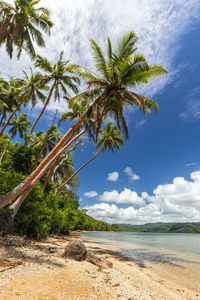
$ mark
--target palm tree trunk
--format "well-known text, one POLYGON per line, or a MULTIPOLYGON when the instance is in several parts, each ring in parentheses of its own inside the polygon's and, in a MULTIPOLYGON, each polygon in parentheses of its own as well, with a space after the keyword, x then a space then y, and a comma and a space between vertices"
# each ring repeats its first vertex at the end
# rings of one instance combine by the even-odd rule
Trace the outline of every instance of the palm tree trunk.
POLYGON ((44 192, 46 188, 46 186, 52 174, 56 172, 56 164, 58 169, 59 165, 60 166, 63 161, 64 160, 66 159, 66 156, 68 156, 70 152, 74 151, 76 148, 79 143, 80 145, 80 141, 78 141, 73 148, 68 151, 66 151, 68 152, 64 154, 64 158, 63 158, 62 162, 61 161, 58 165, 58 162, 61 157, 59 156, 54 162, 48 172, 44 183, 43 186, 42 192, 44 192))
POLYGON ((55 80, 51 88, 47 99, 45 104, 42 109, 40 113, 36 119, 30 131, 30 134, 32 134, 32 133, 35 128, 35 127, 37 124, 39 120, 42 116, 46 108, 50 101, 55 85, 55 80))
POLYGON ((56 116, 58 111, 58 109, 57 109, 53 120, 51 124, 51 126, 49 130, 47 135, 46 136, 39 152, 36 159, 35 164, 33 168, 33 170, 35 169, 40 158, 42 154, 44 148, 47 142, 49 136, 51 132, 53 125, 55 121, 56 116))
POLYGON ((58 158, 65 150, 68 147, 78 138, 84 133, 87 131, 85 130, 83 131, 72 139, 72 140, 59 151, 59 150, 68 138, 70 139, 78 127, 83 123, 87 116, 87 114, 85 114, 82 118, 77 121, 67 132, 60 141, 52 150, 40 164, 26 179, 12 190, 4 195, 0 197, 0 208, 2 208, 12 201, 13 200, 25 190, 33 180, 41 171, 45 172, 54 160, 58 158))
POLYGON ((83 168, 94 159, 103 151, 103 147, 98 153, 91 158, 85 163, 74 173, 65 181, 62 183, 60 187, 56 190, 56 194, 58 194, 58 193, 71 179, 83 168))
POLYGON ((7 127, 11 120, 13 116, 19 109, 23 103, 24 102, 24 98, 18 105, 15 109, 10 115, 8 119, 4 125, 0 132, 0 136, 2 136, 2 134, 3 134, 6 127, 7 127))
MULTIPOLYGON (((41 171, 31 182, 23 192, 17 199, 10 207, 11 211, 12 209, 12 214, 13 218, 14 218, 25 199, 29 194, 32 190, 33 188, 40 179, 45 172, 46 170, 49 166, 53 162, 55 158, 54 158, 48 163, 47 167, 42 170, 41 171)), ((76 136, 66 145, 59 151, 61 152, 65 151, 67 147, 68 147, 78 138, 86 132, 86 130, 84 130, 76 136)), ((87 131, 89 129, 88 127, 87 131)), ((60 156, 60 153, 59 154, 60 156)))
MULTIPOLYGON (((76 130, 81 126, 86 118, 87 118, 88 114, 88 110, 73 126, 69 129, 63 137, 58 143, 46 157, 34 171, 21 183, 13 189, 0 197, 0 208, 2 208, 12 201, 24 191, 35 177, 36 175, 40 173, 40 171, 44 169, 46 172, 46 170, 53 161, 62 153, 63 153, 63 147, 60 151, 58 150, 62 147, 66 140, 71 138, 76 130)), ((96 103, 98 99, 94 102, 96 103)))
POLYGON ((0 126, 1 126, 6 114, 6 112, 3 112, 0 122, 0 126))

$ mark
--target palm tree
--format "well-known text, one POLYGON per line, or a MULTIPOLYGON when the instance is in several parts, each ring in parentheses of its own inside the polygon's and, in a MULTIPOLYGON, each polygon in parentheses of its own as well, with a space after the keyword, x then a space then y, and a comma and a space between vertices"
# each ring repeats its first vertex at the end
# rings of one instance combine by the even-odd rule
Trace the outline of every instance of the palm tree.
MULTIPOLYGON (((58 110, 56 110, 55 114, 50 127, 49 128, 47 132, 40 148, 40 150, 39 150, 35 160, 35 164, 33 169, 35 169, 35 167, 36 167, 39 160, 42 154, 44 149, 46 146, 46 145, 48 142, 49 136, 51 140, 51 137, 50 136, 54 130, 55 130, 53 126, 57 115, 58 110)), ((60 135, 60 132, 59 133, 60 135)))
POLYGON ((95 117, 99 129, 103 120, 110 114, 116 119, 117 124, 125 130, 126 136, 128 131, 123 112, 126 105, 137 106, 145 113, 145 111, 151 112, 151 108, 157 112, 158 104, 152 100, 128 90, 129 87, 136 87, 143 83, 147 83, 153 79, 167 73, 167 72, 161 65, 149 65, 143 55, 136 53, 135 43, 136 39, 135 33, 131 31, 130 33, 124 35, 119 42, 117 50, 113 52, 110 40, 108 37, 108 43, 107 60, 100 47, 91 39, 91 45, 94 53, 95 65, 99 75, 97 75, 88 70, 81 67, 76 68, 80 75, 87 80, 88 90, 71 99, 70 102, 81 102, 86 98, 90 103, 89 108, 65 134, 61 140, 33 172, 19 185, 11 191, 0 197, 0 208, 4 206, 21 194, 18 200, 24 199, 30 192, 34 186, 48 168, 61 154, 67 147, 85 132, 84 130, 75 137, 72 137, 76 131, 92 113, 95 117), (63 146, 67 139, 69 141, 65 147, 63 146))
POLYGON ((7 100, 2 98, 1 99, 1 94, 0 97, 0 109, 1 115, 0 124, 0 128, 2 124, 5 118, 6 118, 7 112, 9 110, 9 106, 7 104, 5 100, 7 100))
POLYGON ((8 119, 3 126, 0 132, 0 137, 4 132, 5 128, 6 128, 13 117, 17 110, 19 110, 21 105, 20 92, 20 86, 16 80, 12 77, 11 77, 9 81, 4 84, 1 89, 1 97, 4 102, 7 106, 8 107, 7 110, 11 112, 9 117, 8 119), (16 107, 15 108, 15 109, 12 108, 16 107))
POLYGON ((32 107, 35 107, 37 103, 37 100, 42 100, 40 101, 44 102, 46 98, 43 92, 41 91, 48 91, 49 88, 48 87, 43 81, 43 77, 41 73, 37 72, 36 71, 35 75, 30 67, 30 76, 28 75, 26 71, 23 70, 23 72, 24 78, 20 79, 21 78, 17 78, 16 81, 20 86, 21 92, 22 103, 31 102, 32 107))
POLYGON ((105 152, 107 148, 113 152, 116 150, 119 150, 120 146, 118 145, 123 145, 124 143, 122 136, 122 133, 120 132, 118 127, 111 124, 113 123, 109 122, 105 127, 104 130, 100 130, 101 137, 97 140, 96 148, 99 149, 102 145, 102 148, 91 158, 85 163, 75 172, 66 180, 63 182, 57 190, 56 193, 59 193, 68 182, 83 168, 90 162, 94 159, 101 153, 105 152))
POLYGON ((107 54, 107 58, 98 44, 92 39, 90 41, 93 52, 93 56, 98 74, 96 74, 82 67, 78 67, 77 70, 82 78, 86 79, 88 90, 78 95, 69 101, 81 101, 86 98, 93 106, 93 110, 96 114, 98 129, 103 119, 109 114, 113 116, 117 123, 118 127, 123 129, 126 137, 128 137, 128 128, 123 114, 124 110, 128 106, 138 106, 144 114, 146 111, 151 112, 151 107, 155 112, 159 108, 156 102, 144 96, 138 94, 129 90, 130 87, 135 88, 141 84, 145 84, 154 79, 168 72, 160 65, 149 65, 142 53, 136 53, 137 48, 135 46, 137 39, 136 34, 132 31, 123 36, 121 40, 119 41, 117 49, 113 51, 110 39, 108 37, 107 54))
POLYGON ((52 164, 48 171, 47 175, 46 176, 45 182, 44 182, 42 191, 44 192, 46 188, 47 184, 51 177, 53 177, 61 167, 62 168, 63 163, 69 159, 69 157, 70 153, 75 151, 76 147, 79 145, 83 145, 82 140, 81 142, 81 138, 80 140, 76 142, 74 146, 72 148, 68 149, 67 150, 68 145, 66 148, 67 149, 66 151, 62 151, 65 153, 57 157, 57 158, 52 164))
POLYGON ((37 166, 38 161, 39 161, 41 156, 45 157, 49 151, 50 152, 53 149, 58 142, 59 141, 61 132, 57 130, 57 129, 56 125, 53 125, 53 126, 49 128, 45 134, 41 135, 35 145, 37 150, 36 151, 35 165, 34 168, 37 166))
POLYGON ((11 120, 14 114, 19 110, 22 105, 26 105, 28 102, 32 102, 32 107, 36 107, 35 106, 37 102, 37 99, 44 101, 45 100, 45 96, 42 92, 42 90, 48 91, 48 88, 42 80, 42 75, 39 73, 33 74, 32 70, 31 69, 31 74, 29 77, 26 71, 23 71, 24 77, 25 78, 16 78, 18 79, 11 78, 9 82, 10 83, 6 85, 5 84, 3 89, 2 90, 2 94, 4 94, 4 98, 5 98, 7 103, 12 104, 13 102, 15 106, 16 106, 5 123, 3 127, 0 132, 0 136, 1 136, 11 120))
POLYGON ((50 91, 45 103, 40 113, 36 119, 30 131, 31 135, 33 131, 39 120, 42 116, 44 112, 50 101, 51 97, 54 91, 54 99, 56 102, 57 98, 60 102, 60 92, 62 92, 66 97, 70 97, 70 96, 66 88, 67 87, 71 89, 74 93, 77 93, 78 91, 76 84, 79 83, 79 79, 77 76, 73 76, 74 70, 74 66, 70 64, 69 65, 69 60, 64 62, 63 57, 64 52, 60 52, 60 57, 57 63, 52 65, 51 62, 44 58, 38 55, 35 62, 35 67, 37 67, 46 72, 46 73, 43 77, 43 82, 45 82, 45 84, 52 83, 50 91))
POLYGON ((0 128, 2 124, 4 119, 6 118, 6 114, 9 109, 8 103, 7 102, 4 93, 2 93, 2 91, 6 85, 8 83, 2 78, 0 78, 0 112, 1 116, 0 123, 0 128))
POLYGON ((1 163, 6 152, 8 148, 11 141, 16 135, 18 133, 21 139, 25 136, 24 135, 27 131, 31 124, 29 120, 28 119, 27 114, 22 113, 18 119, 15 115, 12 121, 10 122, 9 126, 12 126, 9 131, 10 137, 10 139, 0 158, 0 163, 1 163))
POLYGON ((50 29, 53 25, 49 17, 49 11, 42 7, 38 8, 34 7, 41 1, 39 0, 15 0, 14 6, 11 5, 3 1, 0 1, 0 45, 5 43, 8 54, 12 58, 13 49, 16 47, 18 52, 17 56, 19 60, 23 48, 33 59, 36 56, 35 51, 33 44, 34 40, 39 47, 45 47, 45 42, 41 33, 38 28, 40 28, 46 33, 50 34, 50 29))

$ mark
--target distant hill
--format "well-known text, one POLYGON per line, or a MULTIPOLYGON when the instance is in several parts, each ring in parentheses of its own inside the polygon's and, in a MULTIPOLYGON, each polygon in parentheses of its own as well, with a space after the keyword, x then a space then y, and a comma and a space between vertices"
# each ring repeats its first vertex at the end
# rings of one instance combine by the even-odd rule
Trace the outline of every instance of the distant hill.
POLYGON ((142 225, 119 224, 117 224, 121 226, 126 228, 125 229, 126 231, 143 232, 154 232, 179 233, 200 233, 200 222, 194 222, 176 223, 177 222, 171 223, 163 223, 160 222, 156 223, 149 223, 142 225))

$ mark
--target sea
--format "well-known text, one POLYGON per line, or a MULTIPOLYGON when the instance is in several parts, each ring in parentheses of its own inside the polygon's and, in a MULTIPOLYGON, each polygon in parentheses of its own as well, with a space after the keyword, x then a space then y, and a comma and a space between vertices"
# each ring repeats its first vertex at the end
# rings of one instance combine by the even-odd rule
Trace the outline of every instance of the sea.
POLYGON ((141 269, 150 269, 158 276, 176 283, 181 286, 186 287, 200 294, 200 234, 168 233, 158 233, 136 232, 84 232, 82 235, 84 239, 101 245, 108 249, 108 253, 125 261, 134 261, 141 269))

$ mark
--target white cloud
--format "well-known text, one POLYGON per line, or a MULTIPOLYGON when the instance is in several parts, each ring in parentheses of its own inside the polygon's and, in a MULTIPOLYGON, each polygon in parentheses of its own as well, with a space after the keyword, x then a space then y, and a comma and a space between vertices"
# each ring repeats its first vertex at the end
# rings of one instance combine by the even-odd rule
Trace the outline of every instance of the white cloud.
POLYGON ((194 88, 194 89, 190 91, 190 93, 186 96, 186 100, 187 102, 185 111, 179 114, 179 116, 182 120, 191 122, 198 121, 200 118, 200 88, 194 88))
MULTIPOLYGON (((169 75, 161 77, 144 88, 140 88, 140 92, 151 97, 168 83, 173 78, 177 71, 178 67, 173 65, 174 58, 179 49, 178 43, 181 36, 191 30, 199 18, 200 6, 199 0, 170 0, 166 1, 150 0, 126 0, 126 6, 123 0, 114 1, 110 0, 105 1, 97 0, 58 0, 55 7, 55 1, 46 0, 42 0, 41 5, 48 8, 51 12, 51 17, 55 25, 54 26, 50 37, 46 36, 46 49, 37 48, 38 53, 47 57, 51 60, 55 60, 61 50, 65 51, 66 58, 70 58, 73 63, 82 65, 91 68, 92 64, 91 54, 88 39, 92 38, 96 41, 104 48, 108 34, 114 42, 126 31, 134 28, 139 38, 138 47, 144 54, 150 63, 157 63, 162 64, 169 70, 169 75)), ((0 60, 1 70, 4 76, 21 76, 21 70, 24 69, 28 70, 31 64, 30 59, 24 52, 19 61, 14 58, 11 61, 2 46, 0 52, 0 60)), ((58 108, 63 110, 67 109, 65 101, 62 101, 58 108)), ((54 110, 56 104, 52 101, 48 108, 54 110)), ((6 1, 13 3, 11 0, 6 1)))
POLYGON ((115 171, 111 173, 108 173, 107 180, 114 182, 116 182, 119 178, 119 173, 115 171))
POLYGON ((126 167, 124 170, 125 174, 128 175, 131 181, 139 180, 140 178, 140 176, 139 176, 133 172, 133 171, 130 167, 126 167))
POLYGON ((197 165, 197 162, 193 162, 191 163, 187 163, 182 166, 186 167, 192 167, 197 165))
MULTIPOLYGON (((176 177, 171 184, 158 185, 151 196, 147 193, 143 192, 140 198, 136 193, 136 200, 138 196, 141 202, 142 200, 146 204, 137 209, 132 206, 125 208, 120 208, 113 204, 102 203, 91 206, 87 206, 88 214, 98 219, 111 223, 119 223, 142 224, 149 222, 196 222, 200 220, 200 171, 195 171, 190 174, 191 181, 181 177, 176 177)), ((128 202, 119 202, 120 194, 116 191, 111 192, 106 192, 101 196, 101 200, 105 202, 126 203, 128 202), (112 199, 116 199, 116 201, 112 201, 112 199)), ((131 192, 133 196, 135 192, 131 192)))
POLYGON ((136 128, 143 126, 147 121, 148 120, 141 120, 140 122, 136 123, 135 127, 136 125, 136 128))
POLYGON ((120 194, 117 190, 109 191, 105 191, 101 196, 100 194, 99 200, 105 202, 111 202, 119 204, 129 204, 138 205, 140 206, 145 204, 145 201, 140 197, 139 197, 135 191, 131 191, 130 189, 124 188, 124 189, 120 194))
POLYGON ((91 191, 84 193, 84 197, 85 196, 89 198, 93 198, 99 195, 98 194, 97 192, 93 190, 94 191, 91 191))

